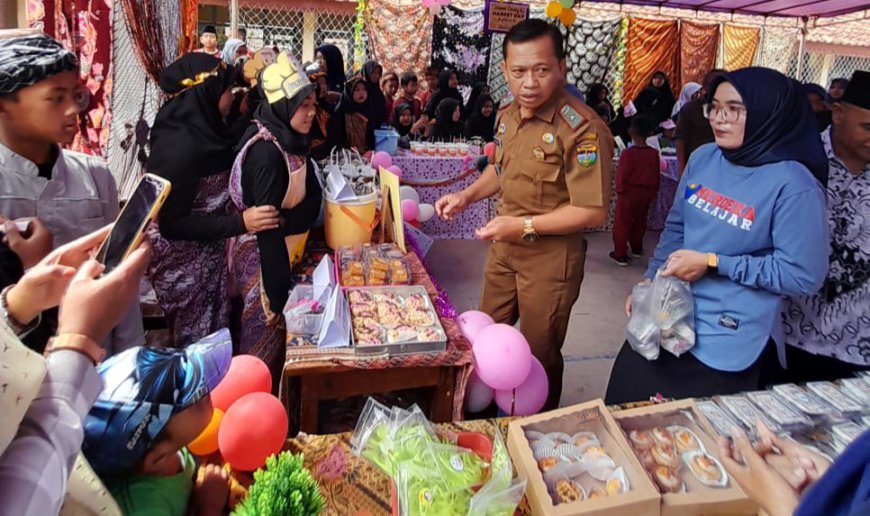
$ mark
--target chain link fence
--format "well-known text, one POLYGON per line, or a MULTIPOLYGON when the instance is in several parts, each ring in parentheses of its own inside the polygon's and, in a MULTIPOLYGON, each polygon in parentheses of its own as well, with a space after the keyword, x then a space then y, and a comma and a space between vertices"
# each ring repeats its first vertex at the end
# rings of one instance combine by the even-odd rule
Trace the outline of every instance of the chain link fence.
MULTIPOLYGON (((354 66, 354 26, 355 15, 352 10, 305 9, 268 1, 261 3, 252 1, 241 3, 238 12, 238 27, 246 31, 248 45, 254 50, 267 46, 274 46, 288 51, 302 62, 309 62, 314 60, 315 49, 324 44, 334 44, 341 50, 348 68, 354 66)), ((365 55, 368 55, 367 39, 364 33, 365 55)))
POLYGON ((850 78, 855 70, 870 70, 870 57, 865 57, 808 51, 804 53, 800 73, 798 73, 798 56, 796 52, 792 55, 789 63, 787 75, 802 82, 817 83, 826 88, 834 78, 850 78))

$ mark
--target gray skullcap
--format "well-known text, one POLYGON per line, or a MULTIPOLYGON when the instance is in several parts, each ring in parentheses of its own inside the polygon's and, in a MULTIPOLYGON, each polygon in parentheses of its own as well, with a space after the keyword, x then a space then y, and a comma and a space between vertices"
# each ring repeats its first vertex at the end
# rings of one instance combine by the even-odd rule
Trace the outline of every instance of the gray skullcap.
POLYGON ((77 70, 76 57, 53 39, 43 34, 37 34, 0 40, 0 96, 9 95, 43 80, 58 73, 77 70))

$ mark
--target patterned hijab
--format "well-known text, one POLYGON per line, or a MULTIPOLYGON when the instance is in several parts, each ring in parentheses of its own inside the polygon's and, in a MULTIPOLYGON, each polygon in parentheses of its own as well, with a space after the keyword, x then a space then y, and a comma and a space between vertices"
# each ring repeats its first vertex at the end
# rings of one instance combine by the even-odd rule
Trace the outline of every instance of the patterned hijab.
POLYGON ((78 70, 75 56, 64 48, 58 42, 43 34, 36 34, 0 40, 0 97, 9 95, 59 73, 78 70))

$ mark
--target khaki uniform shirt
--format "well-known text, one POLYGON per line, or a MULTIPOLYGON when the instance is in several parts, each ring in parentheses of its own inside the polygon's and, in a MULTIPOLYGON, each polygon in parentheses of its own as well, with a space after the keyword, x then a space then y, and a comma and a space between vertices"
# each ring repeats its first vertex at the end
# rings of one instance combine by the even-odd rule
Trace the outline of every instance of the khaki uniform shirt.
POLYGON ((502 108, 498 113, 495 135, 496 150, 494 162, 501 186, 498 214, 504 216, 529 216, 546 214, 564 206, 587 207, 608 207, 610 199, 613 147, 613 139, 606 125, 591 108, 561 89, 535 112, 531 118, 522 119, 518 103, 514 102, 502 108))

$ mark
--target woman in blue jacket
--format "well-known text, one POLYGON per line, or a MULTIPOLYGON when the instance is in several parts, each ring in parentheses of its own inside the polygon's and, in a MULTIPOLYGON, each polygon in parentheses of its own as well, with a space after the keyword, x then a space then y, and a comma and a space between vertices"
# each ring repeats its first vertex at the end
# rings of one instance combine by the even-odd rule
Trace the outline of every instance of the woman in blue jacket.
POLYGON ((615 362, 607 392, 608 404, 642 400, 657 394, 676 398, 722 394, 756 389, 766 384, 779 369, 775 341, 781 339, 780 304, 783 296, 814 294, 822 284, 828 268, 828 233, 824 190, 828 165, 812 113, 800 84, 771 69, 747 68, 725 75, 712 84, 705 109, 717 141, 699 148, 690 158, 657 248, 645 276, 650 281, 664 264, 663 274, 691 282, 694 299, 696 343, 690 352, 678 358, 664 351, 656 361, 647 361, 625 344, 615 362))

